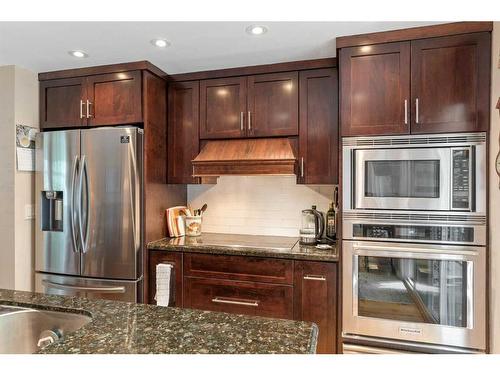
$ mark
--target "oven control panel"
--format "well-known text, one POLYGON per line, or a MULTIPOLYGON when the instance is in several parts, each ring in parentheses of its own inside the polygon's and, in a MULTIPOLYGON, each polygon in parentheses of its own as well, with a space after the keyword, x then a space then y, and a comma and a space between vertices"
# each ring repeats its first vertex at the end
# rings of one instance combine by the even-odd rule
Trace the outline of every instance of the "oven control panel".
POLYGON ((390 239, 411 240, 423 241, 473 243, 474 241, 474 228, 463 226, 447 226, 425 225, 404 225, 392 224, 388 225, 372 224, 353 224, 353 237, 356 238, 390 239))

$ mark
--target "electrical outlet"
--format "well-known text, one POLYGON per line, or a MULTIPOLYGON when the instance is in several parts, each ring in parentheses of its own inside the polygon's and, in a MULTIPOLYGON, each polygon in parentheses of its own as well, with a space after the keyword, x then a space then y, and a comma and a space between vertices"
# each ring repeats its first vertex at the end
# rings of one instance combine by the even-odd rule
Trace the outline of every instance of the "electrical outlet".
POLYGON ((35 216, 34 209, 34 205, 32 204, 26 204, 25 207, 25 220, 33 220, 35 216))

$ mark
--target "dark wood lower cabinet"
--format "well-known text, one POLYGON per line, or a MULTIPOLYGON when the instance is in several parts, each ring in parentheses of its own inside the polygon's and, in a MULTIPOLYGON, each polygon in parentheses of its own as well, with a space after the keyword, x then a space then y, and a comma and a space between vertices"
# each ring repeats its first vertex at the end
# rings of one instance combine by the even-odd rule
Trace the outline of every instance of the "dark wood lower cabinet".
POLYGON ((149 282, 148 289, 149 287, 148 300, 149 304, 156 304, 155 296, 156 292, 156 266, 161 263, 165 263, 172 264, 175 278, 174 293, 174 301, 171 301, 171 306, 176 307, 183 307, 183 275, 182 271, 183 255, 182 253, 177 253, 161 251, 149 251, 149 282))
POLYGON ((337 353, 337 263, 327 262, 305 261, 259 257, 203 254, 193 253, 177 253, 158 250, 149 252, 149 303, 157 303, 154 299, 156 284, 156 264, 161 263, 170 263, 174 265, 175 275, 175 306, 180 307, 274 318, 301 320, 317 324, 319 331, 317 353, 337 353))
POLYGON ((317 353, 336 353, 337 291, 337 264, 335 263, 304 261, 295 261, 294 274, 294 319, 313 322, 317 324, 319 329, 319 334, 317 348, 317 353))

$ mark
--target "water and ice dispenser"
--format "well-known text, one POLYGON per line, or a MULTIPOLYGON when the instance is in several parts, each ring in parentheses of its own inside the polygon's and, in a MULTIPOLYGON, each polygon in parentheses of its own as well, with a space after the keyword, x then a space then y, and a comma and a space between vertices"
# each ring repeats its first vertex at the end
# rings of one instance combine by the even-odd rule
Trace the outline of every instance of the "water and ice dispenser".
POLYGON ((43 231, 63 231, 63 191, 41 191, 41 225, 43 231))

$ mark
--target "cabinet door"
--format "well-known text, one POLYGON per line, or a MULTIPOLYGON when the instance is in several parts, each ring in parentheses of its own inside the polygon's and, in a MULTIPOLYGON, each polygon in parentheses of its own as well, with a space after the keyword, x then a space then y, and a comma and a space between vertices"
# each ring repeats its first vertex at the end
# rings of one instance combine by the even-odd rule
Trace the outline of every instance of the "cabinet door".
POLYGON ((410 41, 401 43, 390 43, 340 49, 340 94, 341 132, 342 136, 354 136, 396 134, 409 134, 410 67, 410 41))
POLYGON ((287 73, 266 74, 251 76, 248 77, 248 102, 247 125, 247 135, 253 137, 286 136, 291 136, 298 135, 298 72, 285 72, 287 73))
POLYGON ((411 133, 478 131, 487 131, 489 126, 489 98, 490 56, 491 50, 489 33, 476 33, 452 36, 411 41, 411 62, 412 116, 411 133))
POLYGON ((79 127, 86 125, 85 110, 84 102, 86 97, 85 87, 84 83, 85 79, 81 77, 76 78, 62 79, 43 81, 40 82, 40 128, 79 127))
POLYGON ((199 81, 192 81, 190 82, 180 82, 170 84, 168 92, 168 183, 190 184, 197 183, 198 179, 192 176, 192 165, 191 161, 196 157, 199 151, 199 81))
POLYGON ((169 306, 182 307, 183 305, 182 293, 183 285, 182 262, 182 253, 175 253, 163 251, 149 251, 149 270, 148 274, 149 284, 148 302, 151 304, 156 304, 155 296, 156 294, 156 266, 161 263, 166 263, 174 265, 174 270, 175 283, 169 287, 174 288, 172 295, 174 298, 170 300, 169 306))
POLYGON ((313 322, 317 324, 319 329, 319 334, 317 348, 317 353, 336 353, 337 296, 337 263, 305 261, 295 261, 295 268, 294 297, 294 319, 299 320, 313 322))
POLYGON ((247 81, 245 77, 231 77, 229 78, 204 80, 200 82, 200 139, 227 138, 239 138, 246 135, 244 122, 245 122, 247 86, 247 81))
POLYGON ((126 72, 106 74, 87 77, 87 89, 89 104, 89 109, 88 113, 90 126, 106 125, 116 125, 138 123, 143 122, 142 109, 142 98, 141 71, 126 72))
POLYGON ((336 69, 318 69, 300 72, 299 86, 300 104, 299 110, 300 114, 299 131, 299 152, 300 172, 298 182, 308 184, 338 184, 338 144, 339 140, 338 127, 338 82, 336 69))

